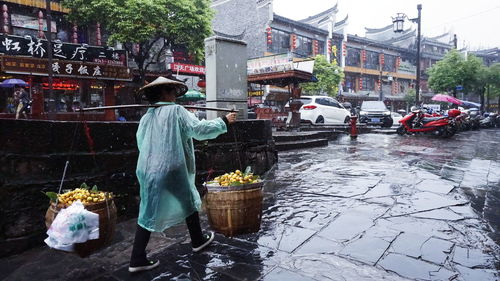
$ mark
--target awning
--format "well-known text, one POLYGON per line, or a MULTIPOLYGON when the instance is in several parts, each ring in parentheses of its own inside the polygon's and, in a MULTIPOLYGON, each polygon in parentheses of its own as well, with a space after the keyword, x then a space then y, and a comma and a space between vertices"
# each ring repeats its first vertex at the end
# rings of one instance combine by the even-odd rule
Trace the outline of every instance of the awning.
POLYGON ((296 70, 288 70, 288 71, 269 73, 257 74, 249 75, 247 79, 249 83, 254 83, 264 85, 275 85, 283 87, 295 83, 314 82, 312 73, 296 70))

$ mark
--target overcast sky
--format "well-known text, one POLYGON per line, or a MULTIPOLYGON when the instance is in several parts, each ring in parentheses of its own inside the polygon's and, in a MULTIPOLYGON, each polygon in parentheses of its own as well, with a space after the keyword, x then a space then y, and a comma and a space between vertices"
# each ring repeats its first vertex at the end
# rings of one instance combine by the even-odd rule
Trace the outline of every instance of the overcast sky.
MULTIPOLYGON (((411 18, 417 17, 417 4, 422 4, 422 35, 431 37, 439 35, 449 30, 457 34, 459 47, 468 46, 473 50, 480 48, 500 47, 500 0, 475 0, 471 1, 453 0, 338 0, 338 20, 342 20, 348 13, 349 19, 347 33, 364 36, 364 27, 379 28, 392 24, 391 16, 395 16, 399 12, 407 14, 411 18)), ((299 20, 323 11, 334 6, 337 0, 274 0, 274 13, 296 20, 299 20)), ((405 22, 405 29, 409 26, 410 22, 405 22)))

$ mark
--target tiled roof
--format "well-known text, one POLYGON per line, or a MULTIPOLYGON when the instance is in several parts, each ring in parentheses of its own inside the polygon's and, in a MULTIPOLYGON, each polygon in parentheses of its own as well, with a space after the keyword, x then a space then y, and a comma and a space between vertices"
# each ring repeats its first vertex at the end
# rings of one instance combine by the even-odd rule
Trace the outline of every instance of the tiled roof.
POLYGON ((312 32, 321 34, 326 35, 328 35, 328 31, 321 29, 305 23, 303 23, 299 21, 292 20, 288 18, 274 14, 273 19, 274 17, 274 21, 277 21, 295 26, 296 27, 304 29, 312 32))
POLYGON ((336 3, 335 6, 322 12, 304 19, 300 20, 300 22, 307 22, 316 18, 319 18, 329 14, 337 10, 338 3, 336 3))

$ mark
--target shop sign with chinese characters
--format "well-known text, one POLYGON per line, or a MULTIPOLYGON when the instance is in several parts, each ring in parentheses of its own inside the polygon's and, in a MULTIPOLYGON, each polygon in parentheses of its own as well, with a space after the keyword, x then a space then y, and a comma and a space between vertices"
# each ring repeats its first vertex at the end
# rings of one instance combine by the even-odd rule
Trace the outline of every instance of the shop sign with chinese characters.
MULTIPOLYGON (((126 51, 122 50, 115 50, 111 48, 106 48, 98 46, 91 46, 84 44, 74 44, 59 42, 52 42, 52 50, 53 58, 56 59, 69 61, 92 62, 102 64, 128 67, 126 51)), ((47 58, 48 43, 47 41, 29 36, 22 37, 12 35, 0 34, 0 52, 6 55, 19 56, 27 56, 37 58, 47 58)))
POLYGON ((173 72, 177 72, 186 74, 205 75, 205 67, 203 66, 186 64, 178 63, 170 63, 169 66, 169 70, 170 68, 173 72))
MULTIPOLYGON (((51 65, 54 78, 55 77, 62 77, 85 78, 94 79, 131 81, 130 72, 128 68, 122 66, 106 65, 102 65, 93 63, 55 60, 51 65)), ((2 71, 8 73, 12 73, 32 75, 37 75, 48 76, 48 60, 24 57, 2 56, 1 59, 1 63, 2 71)))

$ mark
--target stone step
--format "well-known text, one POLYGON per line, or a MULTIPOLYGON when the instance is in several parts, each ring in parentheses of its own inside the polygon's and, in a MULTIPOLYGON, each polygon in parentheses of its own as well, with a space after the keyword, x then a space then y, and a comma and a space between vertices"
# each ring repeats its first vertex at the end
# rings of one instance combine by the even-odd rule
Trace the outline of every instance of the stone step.
POLYGON ((296 141, 316 139, 326 139, 333 140, 337 138, 338 134, 339 133, 328 131, 312 131, 310 132, 273 132, 273 138, 275 142, 285 142, 296 141))
POLYGON ((370 132, 372 133, 381 134, 395 134, 397 133, 397 129, 395 128, 385 128, 383 129, 374 129, 370 132))
MULTIPOLYGON (((301 131, 329 131, 337 133, 345 133, 350 131, 350 125, 321 125, 313 124, 315 125, 301 127, 301 131)), ((363 124, 357 124, 357 127, 358 133, 368 133, 373 129, 363 124)))
POLYGON ((300 149, 316 147, 328 146, 328 139, 310 139, 306 140, 293 141, 281 142, 276 142, 275 145, 277 151, 284 151, 296 149, 300 149))

